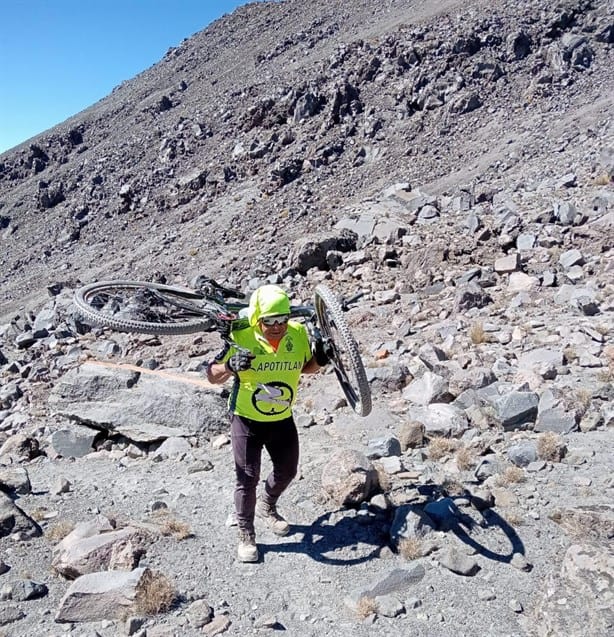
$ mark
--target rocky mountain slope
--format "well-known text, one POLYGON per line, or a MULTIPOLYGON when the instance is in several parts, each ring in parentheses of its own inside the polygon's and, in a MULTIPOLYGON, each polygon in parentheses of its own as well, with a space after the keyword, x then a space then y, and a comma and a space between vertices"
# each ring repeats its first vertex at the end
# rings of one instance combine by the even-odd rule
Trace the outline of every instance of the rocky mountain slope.
POLYGON ((66 123, 0 156, 0 488, 7 494, 1 504, 0 631, 13 635, 65 633, 84 635, 250 634, 284 628, 292 634, 605 635, 612 631, 612 516, 613 334, 614 138, 612 123, 614 8, 611 2, 457 1, 283 1, 246 5, 173 49, 157 64, 66 123), (80 283, 119 278, 187 283, 204 272, 248 291, 265 280, 280 282, 302 301, 322 279, 341 295, 364 294, 347 315, 362 351, 374 397, 374 413, 361 419, 346 406, 330 372, 305 382, 298 413, 303 449, 300 475, 283 503, 295 531, 281 542, 262 532, 263 561, 255 566, 236 565, 231 522, 232 469, 225 433, 223 392, 202 385, 202 366, 218 345, 217 336, 151 338, 88 329, 74 316, 71 295, 80 283), (163 581, 171 581, 177 594, 170 610, 152 616, 151 600, 165 608, 163 581), (349 501, 343 476, 365 476, 359 498, 349 501))

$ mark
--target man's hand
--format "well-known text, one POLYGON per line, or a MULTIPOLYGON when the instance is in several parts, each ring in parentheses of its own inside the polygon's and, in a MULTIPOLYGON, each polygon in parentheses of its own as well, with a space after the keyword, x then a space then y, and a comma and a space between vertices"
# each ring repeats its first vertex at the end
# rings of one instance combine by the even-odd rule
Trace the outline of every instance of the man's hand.
POLYGON ((251 366, 251 361, 255 358, 254 354, 247 350, 241 350, 229 358, 225 365, 229 372, 236 373, 248 370, 251 366))
POLYGON ((327 352, 324 342, 319 334, 311 343, 311 347, 312 355, 315 360, 320 367, 324 367, 326 365, 330 362, 330 358, 327 352))

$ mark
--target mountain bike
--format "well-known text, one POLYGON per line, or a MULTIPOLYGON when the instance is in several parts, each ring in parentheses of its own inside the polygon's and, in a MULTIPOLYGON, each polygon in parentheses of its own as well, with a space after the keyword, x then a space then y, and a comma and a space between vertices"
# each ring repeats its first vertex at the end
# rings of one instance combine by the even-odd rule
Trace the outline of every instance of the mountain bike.
MULTIPOLYGON (((202 276, 196 280, 194 289, 159 283, 135 281, 101 281, 83 286, 75 292, 74 303, 81 318, 87 324, 125 332, 161 335, 179 335, 200 332, 220 331, 228 333, 228 321, 234 331, 248 326, 246 296, 241 291, 226 287, 209 278, 202 276)), ((312 338, 321 338, 343 392, 351 408, 360 416, 366 416, 371 412, 372 404, 370 388, 357 344, 342 313, 361 295, 342 301, 325 284, 318 284, 314 291, 313 304, 291 306, 291 318, 303 322, 312 338)))

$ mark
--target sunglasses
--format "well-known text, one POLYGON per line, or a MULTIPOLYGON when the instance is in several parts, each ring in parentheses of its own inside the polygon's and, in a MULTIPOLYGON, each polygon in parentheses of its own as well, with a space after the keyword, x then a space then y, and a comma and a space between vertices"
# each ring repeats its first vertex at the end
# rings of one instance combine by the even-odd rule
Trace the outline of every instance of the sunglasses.
POLYGON ((285 325, 288 323, 289 317, 288 315, 279 315, 277 316, 264 317, 260 319, 262 323, 266 326, 270 327, 276 325, 285 325))

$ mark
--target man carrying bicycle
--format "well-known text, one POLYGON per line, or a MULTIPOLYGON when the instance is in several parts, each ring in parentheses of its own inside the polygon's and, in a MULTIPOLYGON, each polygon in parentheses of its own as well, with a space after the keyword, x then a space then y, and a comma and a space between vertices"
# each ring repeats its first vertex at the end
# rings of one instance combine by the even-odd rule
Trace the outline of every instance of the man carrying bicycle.
POLYGON ((274 285, 263 285, 251 295, 248 311, 249 327, 230 331, 225 347, 208 367, 207 376, 210 383, 221 384, 233 376, 234 380, 229 400, 232 446, 235 464, 236 482, 234 497, 239 533, 237 556, 240 562, 256 562, 259 558, 255 537, 254 518, 259 516, 276 535, 284 536, 289 532, 289 524, 277 511, 277 501, 297 473, 299 454, 298 435, 292 413, 300 378, 303 373, 314 373, 329 361, 319 338, 312 345, 306 328, 302 323, 290 320, 290 301, 284 289, 274 285), (268 451, 273 467, 266 481, 259 500, 256 493, 260 476, 262 447, 268 451))

